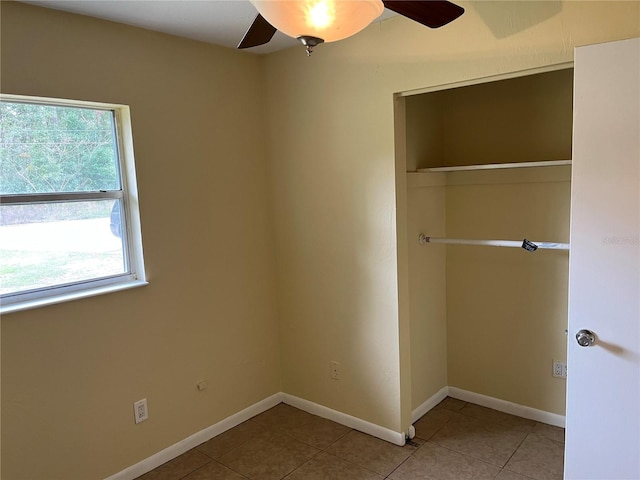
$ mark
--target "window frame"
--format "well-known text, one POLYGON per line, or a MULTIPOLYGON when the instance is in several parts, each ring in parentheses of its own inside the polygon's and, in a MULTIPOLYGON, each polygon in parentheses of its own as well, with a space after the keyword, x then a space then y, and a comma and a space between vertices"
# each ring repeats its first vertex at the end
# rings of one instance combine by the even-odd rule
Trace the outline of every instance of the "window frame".
POLYGON ((6 294, 0 297, 0 313, 2 314, 59 303, 141 286, 148 285, 144 264, 139 203, 134 156, 130 110, 128 105, 29 96, 6 94, 0 94, 0 101, 6 102, 107 110, 113 112, 117 157, 118 173, 120 177, 120 190, 34 194, 14 194, 0 195, 0 205, 35 204, 113 199, 120 201, 121 217, 121 235, 126 272, 118 274, 6 294))

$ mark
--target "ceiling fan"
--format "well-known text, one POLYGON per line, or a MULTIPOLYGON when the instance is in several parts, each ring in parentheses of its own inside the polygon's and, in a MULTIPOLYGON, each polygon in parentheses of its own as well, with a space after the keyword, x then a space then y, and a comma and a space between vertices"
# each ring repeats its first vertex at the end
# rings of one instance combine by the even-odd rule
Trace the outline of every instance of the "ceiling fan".
POLYGON ((363 29, 382 13, 384 7, 430 28, 438 28, 451 22, 464 13, 464 8, 445 0, 276 0, 250 0, 259 12, 237 47, 241 49, 250 48, 268 43, 278 30, 301 41, 310 56, 313 47, 324 42, 336 41, 352 35, 363 29))

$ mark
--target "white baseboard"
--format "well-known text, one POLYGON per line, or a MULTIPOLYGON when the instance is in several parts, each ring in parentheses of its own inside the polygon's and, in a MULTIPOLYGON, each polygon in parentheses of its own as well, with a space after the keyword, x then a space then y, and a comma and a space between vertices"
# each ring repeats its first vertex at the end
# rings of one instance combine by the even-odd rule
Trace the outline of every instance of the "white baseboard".
POLYGON ((565 416, 540 410, 488 396, 468 391, 454 387, 448 387, 448 396, 461 400, 503 412, 554 426, 565 427, 565 416))
POLYGON ((415 409, 412 412, 412 423, 414 423, 449 395, 449 387, 446 386, 441 389, 435 394, 415 409))
POLYGON ((173 459, 193 448, 263 412, 273 407, 282 402, 282 393, 277 393, 269 397, 252 405, 237 413, 226 418, 215 424, 195 433, 188 437, 137 463, 109 477, 104 480, 132 480, 148 472, 173 459))
MULTIPOLYGON (((277 393, 196 433, 129 467, 104 480, 132 480, 152 470, 216 436, 273 407, 282 402, 312 414, 325 418, 400 446, 405 445, 405 433, 392 430, 289 394, 277 393)), ((500 411, 551 425, 565 427, 565 416, 544 411, 453 387, 444 387, 412 412, 412 424, 448 396, 500 411)), ((407 433, 411 439, 415 432, 413 426, 409 426, 407 433)))
POLYGON ((287 404, 307 412, 333 421, 397 445, 403 446, 405 443, 405 434, 401 432, 397 432, 392 430, 366 421, 301 398, 287 394, 283 394, 282 401, 287 404))

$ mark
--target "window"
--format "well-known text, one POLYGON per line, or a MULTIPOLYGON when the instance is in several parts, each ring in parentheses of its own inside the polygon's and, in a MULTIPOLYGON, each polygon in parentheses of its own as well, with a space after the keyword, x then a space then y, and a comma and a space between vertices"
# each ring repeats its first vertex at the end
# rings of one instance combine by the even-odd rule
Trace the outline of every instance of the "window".
POLYGON ((146 284, 144 270, 129 111, 127 106, 3 95, 0 99, 0 308, 2 313, 146 284))

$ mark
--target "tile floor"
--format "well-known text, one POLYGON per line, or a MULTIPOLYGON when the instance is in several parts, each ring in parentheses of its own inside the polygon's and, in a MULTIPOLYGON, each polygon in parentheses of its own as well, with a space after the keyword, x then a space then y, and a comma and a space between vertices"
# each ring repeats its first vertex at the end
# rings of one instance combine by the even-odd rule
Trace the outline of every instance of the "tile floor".
POLYGON ((416 433, 413 443, 400 447, 286 405, 281 404, 218 436, 144 475, 138 480, 325 480, 382 480, 456 480, 479 479, 514 480, 561 480, 563 475, 564 430, 451 398, 447 398, 415 423, 416 433))

